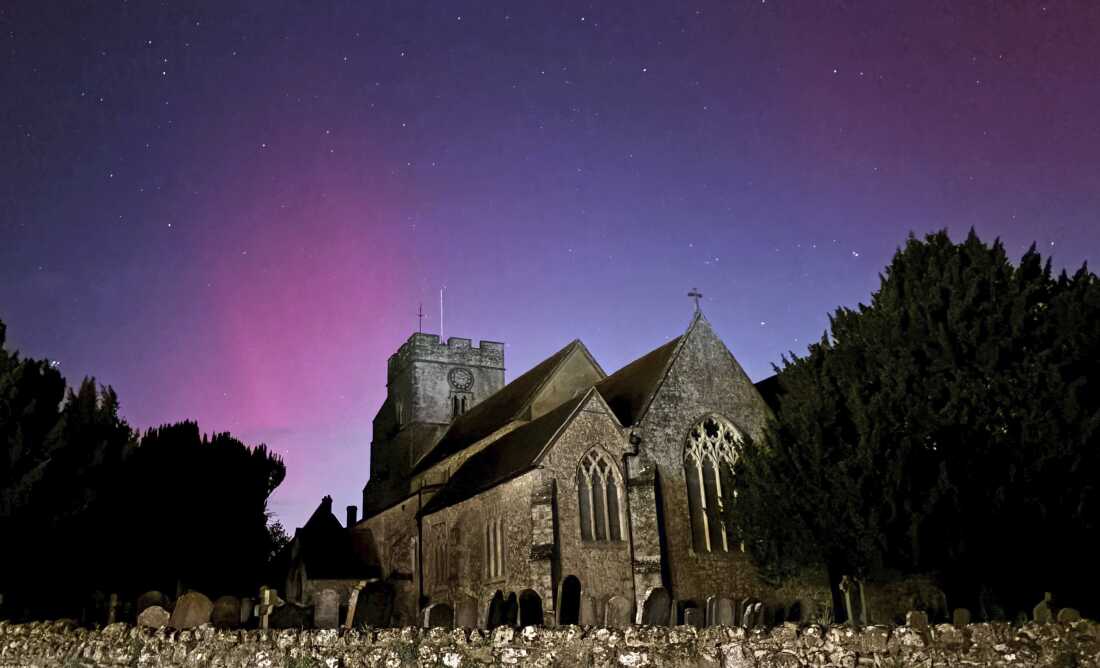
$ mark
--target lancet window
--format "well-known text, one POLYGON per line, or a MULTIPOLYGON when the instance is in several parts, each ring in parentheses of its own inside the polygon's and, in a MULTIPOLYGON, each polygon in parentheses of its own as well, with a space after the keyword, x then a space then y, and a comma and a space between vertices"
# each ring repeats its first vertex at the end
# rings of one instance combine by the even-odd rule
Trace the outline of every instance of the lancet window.
POLYGON ((577 478, 579 516, 582 539, 586 541, 622 541, 624 535, 622 514, 624 489, 619 469, 607 454, 599 448, 593 448, 582 457, 578 465, 577 478))
POLYGON ((741 435, 733 425, 720 417, 712 415, 704 418, 690 430, 684 450, 684 463, 695 552, 728 552, 733 542, 730 510, 735 493, 733 471, 743 439, 741 435))

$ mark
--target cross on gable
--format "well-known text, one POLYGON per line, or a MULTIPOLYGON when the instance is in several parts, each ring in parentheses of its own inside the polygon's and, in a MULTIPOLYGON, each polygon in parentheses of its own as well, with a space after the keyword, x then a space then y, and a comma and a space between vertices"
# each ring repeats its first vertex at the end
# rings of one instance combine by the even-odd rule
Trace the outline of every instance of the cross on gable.
POLYGON ((687 295, 694 300, 695 311, 699 311, 699 300, 704 296, 699 292, 697 288, 693 288, 687 295))

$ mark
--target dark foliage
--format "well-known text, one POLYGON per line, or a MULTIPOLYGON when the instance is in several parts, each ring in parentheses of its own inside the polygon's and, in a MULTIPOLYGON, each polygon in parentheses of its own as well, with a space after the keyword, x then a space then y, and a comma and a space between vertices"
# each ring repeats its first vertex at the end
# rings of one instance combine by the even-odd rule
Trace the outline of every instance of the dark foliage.
POLYGON ((790 356, 779 371, 780 401, 777 417, 761 447, 748 449, 740 463, 736 511, 746 546, 756 561, 777 578, 809 565, 825 563, 832 574, 933 573, 945 583, 952 606, 968 606, 991 614, 1029 609, 1051 590, 1059 603, 1094 611, 1100 583, 1091 572, 1100 557, 1096 544, 1100 538, 1100 441, 1100 281, 1084 267, 1073 275, 1054 276, 1033 246, 1014 267, 999 242, 986 246, 972 231, 965 241, 955 245, 944 232, 909 241, 894 257, 869 305, 836 311, 829 331, 804 357, 790 356))
POLYGON ((4 348, 4 325, 0 323, 0 510, 0 593, 5 594, 4 614, 20 617, 70 616, 92 620, 103 615, 93 607, 94 594, 118 593, 126 601, 151 588, 175 594, 178 587, 197 589, 211 595, 252 593, 279 540, 286 541, 281 527, 269 530, 266 500, 286 475, 282 461, 262 445, 250 449, 228 434, 201 435, 197 423, 187 422, 151 429, 140 438, 119 415, 119 400, 111 387, 98 387, 93 379, 85 379, 76 390, 65 391, 65 379, 46 361, 24 359, 4 348))

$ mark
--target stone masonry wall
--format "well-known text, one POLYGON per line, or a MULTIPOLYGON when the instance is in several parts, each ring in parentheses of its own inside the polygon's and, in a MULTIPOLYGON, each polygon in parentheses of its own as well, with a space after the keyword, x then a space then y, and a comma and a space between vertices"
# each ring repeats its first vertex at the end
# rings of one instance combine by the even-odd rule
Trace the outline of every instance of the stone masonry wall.
POLYGON ((944 624, 922 631, 909 627, 832 627, 784 625, 770 630, 747 631, 737 628, 633 627, 622 630, 571 626, 558 629, 525 628, 520 632, 504 626, 492 632, 418 628, 336 631, 216 631, 208 626, 192 631, 149 630, 114 624, 100 631, 74 629, 64 623, 0 624, 0 666, 76 668, 96 666, 153 666, 172 668, 205 666, 285 668, 403 666, 499 666, 512 665, 561 666, 682 666, 745 668, 772 666, 1100 666, 1100 625, 1087 620, 1071 624, 1028 624, 1018 628, 1007 624, 974 624, 960 628, 944 624))

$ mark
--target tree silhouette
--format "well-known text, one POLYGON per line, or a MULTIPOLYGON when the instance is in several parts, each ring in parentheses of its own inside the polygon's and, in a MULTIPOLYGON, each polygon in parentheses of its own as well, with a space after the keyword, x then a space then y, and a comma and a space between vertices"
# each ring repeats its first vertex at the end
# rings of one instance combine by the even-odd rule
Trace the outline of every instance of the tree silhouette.
POLYGON ((790 356, 779 370, 780 404, 762 447, 748 449, 740 463, 736 513, 747 549, 764 569, 781 578, 809 565, 826 563, 835 579, 839 574, 938 573, 954 605, 1026 611, 1049 590, 1063 602, 1094 610, 1098 585, 1088 574, 1097 557, 1100 404, 1100 282, 1086 268, 1055 278, 1033 246, 1014 267, 999 242, 986 246, 972 230, 966 241, 955 245, 943 231, 919 241, 912 236, 894 257, 869 305, 836 311, 829 330, 805 357, 790 356))

